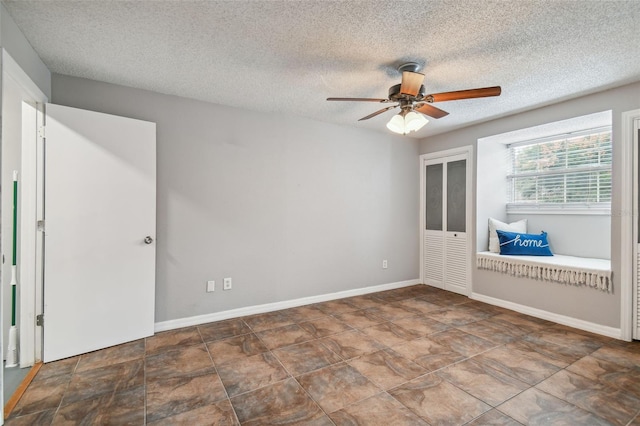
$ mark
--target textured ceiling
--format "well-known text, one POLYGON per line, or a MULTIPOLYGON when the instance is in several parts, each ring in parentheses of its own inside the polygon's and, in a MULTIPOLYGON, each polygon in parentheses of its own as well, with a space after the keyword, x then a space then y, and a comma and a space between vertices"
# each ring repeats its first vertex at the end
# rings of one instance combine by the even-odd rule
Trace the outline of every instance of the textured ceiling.
POLYGON ((640 1, 533 1, 523 0, 501 1, 474 0, 440 1, 281 1, 4 1, 9 13, 52 72, 98 80, 247 109, 304 116, 319 120, 387 132, 385 125, 394 113, 388 112, 361 123, 356 120, 384 106, 375 103, 325 102, 325 97, 386 97, 389 86, 401 82, 395 67, 407 59, 424 64, 426 93, 502 85, 502 97, 444 102, 435 105, 451 114, 429 124, 412 136, 423 137, 640 80, 640 1))

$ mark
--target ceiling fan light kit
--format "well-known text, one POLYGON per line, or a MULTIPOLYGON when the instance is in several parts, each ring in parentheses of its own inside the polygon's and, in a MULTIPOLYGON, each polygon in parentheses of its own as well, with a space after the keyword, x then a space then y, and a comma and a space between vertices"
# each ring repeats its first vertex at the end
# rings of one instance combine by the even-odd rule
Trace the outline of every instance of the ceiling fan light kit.
POLYGON ((388 129, 395 133, 401 134, 405 135, 413 131, 417 131, 427 124, 428 120, 421 114, 411 111, 403 110, 400 114, 394 115, 386 125, 388 129))
POLYGON ((499 96, 502 92, 499 86, 439 93, 435 94, 426 94, 425 88, 423 84, 425 75, 417 72, 421 68, 417 62, 409 62, 398 66, 398 70, 402 75, 401 84, 397 84, 389 88, 389 94, 387 99, 369 98, 327 98, 327 101, 351 101, 387 103, 396 103, 396 105, 388 106, 362 118, 358 121, 367 120, 394 108, 400 107, 401 112, 393 117, 387 124, 387 128, 393 132, 405 135, 410 132, 418 130, 428 123, 424 115, 437 119, 444 117, 449 113, 430 104, 437 102, 495 96, 499 96))

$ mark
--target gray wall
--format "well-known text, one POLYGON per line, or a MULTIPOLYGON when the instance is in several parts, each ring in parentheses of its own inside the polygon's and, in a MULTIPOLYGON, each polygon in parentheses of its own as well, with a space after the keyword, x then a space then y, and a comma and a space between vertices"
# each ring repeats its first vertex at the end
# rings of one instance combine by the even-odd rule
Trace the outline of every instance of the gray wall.
POLYGON ((92 81, 53 74, 53 103, 157 122, 158 168, 156 321, 165 321, 249 306, 408 280, 418 278, 419 181, 418 140, 313 121, 302 118, 259 113, 92 81), (233 290, 222 292, 221 287, 223 277, 233 277, 233 290), (216 292, 205 293, 206 281, 216 279, 216 292), (381 269, 382 259, 388 259, 389 269, 381 269))
POLYGON ((0 44, 20 66, 23 70, 49 99, 51 98, 51 74, 48 69, 31 46, 10 16, 4 5, 0 3, 0 44))
MULTIPOLYGON (((627 220, 629 212, 621 212, 621 199, 632 194, 623 194, 617 189, 621 184, 620 164, 629 160, 623 158, 619 148, 621 143, 621 112, 640 108, 640 82, 582 97, 522 113, 423 139, 420 145, 420 154, 439 151, 465 145, 473 145, 477 148, 478 139, 507 132, 611 109, 613 120, 613 189, 611 223, 611 257, 614 280, 614 294, 607 294, 596 290, 571 287, 525 279, 516 279, 509 276, 487 271, 473 270, 473 291, 480 294, 537 308, 610 327, 620 327, 620 315, 621 297, 616 277, 620 277, 621 265, 621 250, 619 242, 623 215, 627 220)), ((472 238, 485 233, 484 225, 476 224, 477 229, 472 232, 472 238)), ((487 214, 482 207, 474 204, 472 213, 476 216, 476 211, 487 214)), ((478 247, 478 241, 474 240, 474 247, 478 247)), ((508 93, 508 88, 504 88, 504 94, 508 93)))

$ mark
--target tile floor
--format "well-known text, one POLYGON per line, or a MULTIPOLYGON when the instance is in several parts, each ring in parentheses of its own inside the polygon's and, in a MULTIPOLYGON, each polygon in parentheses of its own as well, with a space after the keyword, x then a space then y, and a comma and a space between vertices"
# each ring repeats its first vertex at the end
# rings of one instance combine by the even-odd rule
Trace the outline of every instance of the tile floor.
POLYGON ((212 425, 499 425, 640 425, 640 342, 628 343, 598 336, 474 301, 459 295, 425 286, 416 286, 164 332, 150 338, 44 365, 5 424, 10 425, 119 424, 212 425))

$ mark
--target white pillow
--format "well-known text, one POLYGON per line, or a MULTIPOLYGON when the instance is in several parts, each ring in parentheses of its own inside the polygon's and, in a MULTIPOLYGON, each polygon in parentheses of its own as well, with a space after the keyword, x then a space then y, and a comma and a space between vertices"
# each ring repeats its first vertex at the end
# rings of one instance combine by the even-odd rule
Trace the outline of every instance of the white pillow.
POLYGON ((500 253, 500 246, 498 236, 496 231, 498 230, 510 232, 527 233, 527 219, 523 219, 519 221, 508 224, 492 218, 489 218, 489 252, 500 253))

